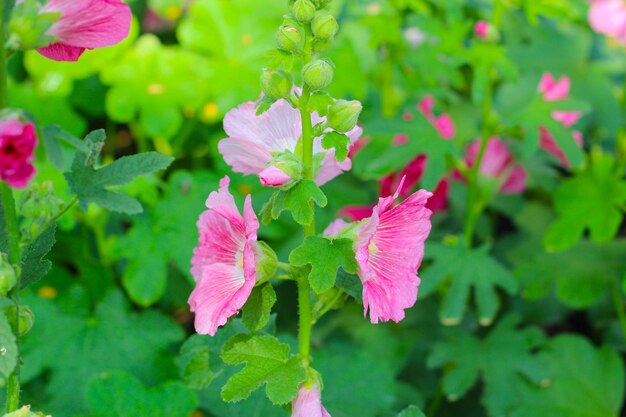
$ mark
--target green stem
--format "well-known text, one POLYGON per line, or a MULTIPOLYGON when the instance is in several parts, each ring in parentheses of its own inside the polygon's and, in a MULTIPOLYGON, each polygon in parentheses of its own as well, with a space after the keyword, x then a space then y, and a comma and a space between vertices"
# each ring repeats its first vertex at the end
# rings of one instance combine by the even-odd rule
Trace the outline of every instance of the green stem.
MULTIPOLYGON (((18 275, 15 287, 9 292, 9 297, 13 302, 15 306, 15 314, 8 318, 10 325, 15 336, 18 354, 18 362, 14 370, 7 380, 7 399, 5 412, 9 413, 18 409, 19 405, 20 388, 19 341, 19 304, 20 276, 18 275)), ((15 206, 15 202, 11 188, 5 182, 0 182, 0 193, 2 202, 9 240, 9 260, 11 264, 16 265, 20 264, 21 258, 19 245, 20 237, 15 206)))
POLYGON ((4 109, 8 105, 7 90, 8 83, 7 82, 8 78, 7 69, 7 52, 5 46, 6 41, 5 36, 4 17, 5 9, 4 11, 5 1, 3 0, 0 3, 0 110, 4 109))
POLYGON ((626 306, 623 299, 621 294, 621 290, 617 281, 615 281, 612 286, 611 291, 612 298, 617 314, 620 323, 624 338, 626 341, 626 306))
POLYGON ((313 320, 313 324, 314 324, 329 311, 333 308, 336 303, 344 296, 345 292, 342 290, 338 290, 337 293, 330 302, 326 303, 326 305, 320 311, 315 314, 315 316, 313 320))
POLYGON ((78 196, 74 196, 72 200, 68 203, 52 218, 42 227, 38 230, 37 234, 33 237, 33 241, 37 239, 37 238, 54 224, 65 214, 78 202, 78 196))

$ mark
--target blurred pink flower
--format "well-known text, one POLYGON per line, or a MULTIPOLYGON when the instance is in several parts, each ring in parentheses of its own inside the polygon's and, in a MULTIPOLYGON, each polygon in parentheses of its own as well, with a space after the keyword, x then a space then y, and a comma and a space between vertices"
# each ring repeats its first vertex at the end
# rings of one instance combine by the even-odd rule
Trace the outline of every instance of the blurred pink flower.
POLYGON ((616 39, 623 43, 626 43, 626 2, 623 0, 592 0, 588 16, 591 27, 597 32, 616 39))
MULTIPOLYGON (((301 121, 299 111, 291 107, 287 101, 279 100, 271 106, 269 110, 260 115, 256 115, 255 102, 247 102, 228 112, 224 119, 224 129, 229 137, 219 142, 218 148, 224 159, 237 173, 260 175, 265 170, 272 159, 272 153, 288 151, 295 152, 297 143, 302 133, 301 121)), ((321 144, 321 137, 316 137, 314 141, 314 153, 324 153, 315 181, 318 185, 322 185, 351 168, 351 162, 350 157, 340 162, 335 158, 335 149, 325 150, 321 144)), ((347 133, 352 143, 356 143, 363 130, 358 126, 347 133)), ((326 120, 313 112, 312 121, 314 125, 326 120)), ((290 179, 284 176, 282 184, 274 182, 272 186, 281 186, 290 179)))
POLYGON ((430 219, 432 212, 424 206, 433 193, 423 190, 417 191, 397 206, 393 206, 402 188, 402 182, 397 192, 392 196, 380 198, 369 219, 360 225, 355 243, 356 258, 358 265, 358 274, 363 284, 363 293, 364 315, 369 311, 371 323, 391 320, 398 322, 405 317, 404 309, 412 307, 417 299, 418 286, 420 282, 417 273, 424 254, 424 243, 431 230, 430 219))
POLYGON ((482 39, 487 39, 489 26, 489 23, 481 20, 476 23, 474 27, 474 34, 478 37, 482 39))
POLYGON ((197 224, 199 232, 199 244, 194 250, 191 272, 196 281, 196 286, 188 299, 191 311, 196 313, 195 328, 198 333, 214 335, 218 327, 225 324, 230 317, 238 313, 247 300, 255 284, 256 270, 256 244, 259 222, 252 208, 250 194, 246 198, 242 218, 229 191, 230 178, 226 176, 220 182, 219 191, 211 193, 206 202, 208 210, 202 213, 197 224))
MULTIPOLYGON (((515 162, 505 143, 496 137, 492 137, 488 141, 479 169, 479 175, 496 180, 500 183, 499 191, 506 194, 516 194, 521 193, 525 190, 527 174, 523 167, 515 162)), ((477 139, 466 148, 466 154, 465 161, 468 169, 473 167, 479 152, 481 140, 477 139)), ((458 170, 453 173, 454 178, 463 181, 467 180, 458 170)))
POLYGON ((325 409, 322 404, 319 390, 316 385, 309 389, 303 386, 301 386, 296 397, 293 401, 292 406, 292 412, 291 417, 331 417, 329 413, 325 409))
POLYGON ((418 109, 437 130, 442 138, 447 139, 453 138, 455 134, 455 125, 451 118, 448 114, 443 114, 438 117, 434 115, 433 110, 435 103, 434 97, 430 96, 425 96, 418 104, 418 109))
POLYGON ((100 48, 114 45, 125 39, 129 33, 132 16, 129 6, 119 0, 49 0, 41 9, 41 13, 60 13, 60 17, 50 28, 46 33, 57 40, 51 45, 38 49, 39 53, 50 59, 58 61, 76 61, 86 49, 100 48))
MULTIPOLYGON (((543 94, 544 101, 557 101, 567 99, 569 94, 571 83, 569 77, 565 76, 556 81, 551 73, 544 73, 538 87, 538 91, 543 94)), ((540 147, 549 153, 555 155, 565 167, 569 167, 569 162, 563 152, 550 132, 545 127, 540 127, 540 147)), ((559 122, 568 128, 574 125, 581 118, 581 113, 576 111, 555 111, 551 114, 553 119, 559 122)), ((579 146, 583 146, 583 137, 581 132, 575 131, 572 137, 579 146)))
POLYGON ((10 186, 14 188, 25 188, 35 174, 36 170, 32 163, 34 159, 34 151, 38 143, 34 126, 32 123, 25 123, 17 119, 10 119, 8 120, 0 120, 0 180, 4 181, 10 186))
POLYGON ((279 187, 285 184, 291 180, 290 176, 280 169, 274 166, 269 166, 259 173, 259 178, 262 185, 270 187, 279 187))

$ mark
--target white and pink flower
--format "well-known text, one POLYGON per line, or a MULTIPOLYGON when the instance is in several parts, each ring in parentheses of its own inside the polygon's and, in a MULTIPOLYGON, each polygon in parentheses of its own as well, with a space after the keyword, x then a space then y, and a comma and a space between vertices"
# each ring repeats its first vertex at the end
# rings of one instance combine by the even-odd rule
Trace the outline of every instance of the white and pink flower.
POLYGON ((331 417, 330 415, 323 406, 321 402, 321 398, 319 389, 316 385, 308 389, 307 387, 301 386, 296 397, 292 403, 292 412, 291 417, 331 417))
MULTIPOLYGON (((299 110, 295 109, 285 100, 278 100, 270 109, 260 115, 256 115, 256 102, 245 103, 227 113, 224 119, 224 129, 229 137, 219 142, 218 148, 227 163, 238 173, 258 175, 263 184, 269 186, 282 186, 292 178, 286 173, 278 173, 276 169, 269 170, 273 156, 278 153, 285 152, 295 153, 298 141, 302 134, 301 118, 299 110)), ((314 154, 322 154, 319 167, 314 167, 316 174, 315 180, 318 185, 322 185, 351 168, 351 162, 350 157, 341 162, 336 159, 334 149, 326 150, 321 145, 321 137, 315 137, 314 142, 314 154)), ((358 126, 346 133, 352 144, 358 140, 363 130, 358 126)), ((313 112, 311 117, 313 125, 327 120, 313 112)))
POLYGON ((125 39, 129 33, 132 16, 131 10, 127 4, 119 0, 49 0, 41 9, 41 13, 60 13, 59 17, 48 30, 47 34, 54 38, 55 42, 43 48, 39 48, 38 52, 50 59, 58 61, 76 61, 86 49, 100 48, 114 45, 125 39))
POLYGON ((226 176, 220 182, 219 191, 211 193, 205 203, 209 210, 202 213, 197 224, 199 232, 199 244, 194 250, 191 272, 197 284, 188 301, 192 312, 196 313, 195 326, 197 333, 214 335, 218 327, 224 325, 231 316, 236 315, 246 302, 255 284, 257 258, 258 258, 256 242, 259 223, 252 207, 250 194, 246 198, 242 217, 229 190, 230 179, 226 176))

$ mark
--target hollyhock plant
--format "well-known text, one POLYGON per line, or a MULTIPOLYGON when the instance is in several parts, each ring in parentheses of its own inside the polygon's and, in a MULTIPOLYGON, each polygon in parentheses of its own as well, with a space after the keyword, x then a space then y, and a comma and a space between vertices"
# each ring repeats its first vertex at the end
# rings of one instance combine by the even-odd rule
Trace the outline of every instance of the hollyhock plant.
POLYGON ((597 32, 616 39, 622 43, 626 43, 626 3, 622 0, 592 0, 588 16, 591 27, 597 32))
POLYGON ((58 61, 76 61, 86 49, 100 48, 114 45, 125 39, 129 33, 132 16, 131 10, 128 5, 119 0, 49 0, 41 9, 41 13, 59 13, 59 17, 47 31, 46 34, 54 38, 55 42, 36 51, 50 59, 58 61))
MULTIPOLYGON (((496 137, 492 137, 488 141, 479 169, 479 175, 497 181, 499 185, 498 191, 505 194, 516 194, 521 193, 525 190, 526 186, 527 173, 521 165, 515 163, 513 156, 508 149, 505 143, 496 137)), ((482 142, 478 138, 467 147, 466 152, 465 162, 468 168, 472 168, 477 158, 480 148, 482 142)), ((463 181, 467 180, 458 170, 453 173, 453 178, 463 181)))
POLYGON ((250 194, 246 198, 242 217, 229 190, 230 179, 226 176, 220 182, 219 191, 211 193, 205 203, 209 210, 202 213, 197 224, 199 232, 199 244, 194 250, 191 273, 196 281, 196 286, 189 298, 190 310, 196 313, 195 326, 198 333, 214 335, 218 327, 225 324, 230 317, 238 313, 247 300, 255 284, 257 259, 256 248, 257 233, 259 222, 252 208, 250 194))
POLYGON ((331 417, 322 404, 319 389, 316 385, 310 388, 303 386, 300 387, 297 395, 292 404, 292 412, 291 417, 331 417))
MULTIPOLYGON (((563 76, 558 81, 554 79, 553 75, 549 73, 544 73, 538 87, 538 91, 543 95, 544 100, 549 101, 557 101, 567 99, 571 86, 571 82, 569 77, 563 76)), ((564 153, 550 132, 545 127, 540 127, 540 147, 554 155, 559 159, 563 166, 568 167, 569 163, 564 153)), ((552 118, 568 128, 574 125, 581 118, 581 113, 576 111, 553 111, 552 118)), ((583 146, 583 137, 581 132, 575 131, 573 134, 573 139, 579 146, 583 146)))
POLYGON ((31 123, 25 123, 17 119, 10 119, 8 120, 0 120, 0 180, 4 181, 10 186, 14 188, 23 188, 27 186, 29 182, 35 174, 36 170, 32 163, 34 159, 34 151, 38 143, 34 125, 31 123))
MULTIPOLYGON (((302 133, 300 112, 292 107, 286 100, 281 99, 276 102, 264 113, 256 115, 256 102, 245 103, 227 113, 224 119, 224 129, 229 137, 219 142, 218 148, 227 163, 232 167, 235 172, 257 175, 264 185, 277 187, 283 185, 292 179, 292 175, 288 172, 283 171, 280 166, 272 166, 272 160, 276 154, 287 152, 295 153, 298 141, 302 133)), ((326 150, 322 147, 321 138, 314 138, 314 154, 321 154, 320 162, 318 167, 313 167, 316 172, 315 181, 319 186, 325 183, 351 168, 351 159, 347 158, 341 162, 336 159, 334 149, 326 150)), ((346 133, 352 143, 357 142, 363 130, 357 126, 346 133)), ((319 117, 316 112, 311 115, 313 125, 326 121, 326 117, 319 117)))

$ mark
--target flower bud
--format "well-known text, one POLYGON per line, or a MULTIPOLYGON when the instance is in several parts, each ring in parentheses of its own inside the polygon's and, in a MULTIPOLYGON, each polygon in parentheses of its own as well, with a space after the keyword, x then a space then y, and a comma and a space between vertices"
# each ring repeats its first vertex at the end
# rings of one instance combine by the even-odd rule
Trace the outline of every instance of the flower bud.
POLYGON ((264 94, 268 97, 275 100, 287 97, 291 94, 292 84, 293 84, 291 74, 281 70, 271 70, 265 69, 261 77, 261 87, 264 94))
POLYGON ((257 283, 266 281, 272 278, 276 272, 278 260, 276 254, 271 247, 262 241, 256 241, 255 253, 257 260, 257 268, 256 281, 257 283))
POLYGON ((314 91, 322 89, 328 86, 332 82, 333 76, 333 69, 331 65, 328 61, 319 59, 306 64, 302 71, 303 81, 314 91))
POLYGON ((290 52, 294 52, 298 51, 301 47, 302 36, 299 30, 296 27, 284 25, 281 26, 276 34, 276 41, 279 48, 285 51, 290 52))
POLYGON ((14 267, 10 263, 6 254, 0 252, 0 294, 5 295, 16 285, 17 281, 17 273, 14 267))
POLYGON ((296 0, 293 5, 291 9, 292 14, 295 19, 302 23, 306 23, 310 22, 313 18, 315 14, 316 10, 316 6, 309 0, 296 0))
POLYGON ((314 18, 311 25, 313 33, 316 38, 323 39, 332 39, 336 34, 338 30, 339 26, 335 18, 331 15, 327 13, 317 13, 314 18))
MULTIPOLYGON (((34 323, 35 319, 34 313, 32 311, 29 307, 25 305, 21 305, 19 309, 18 325, 20 337, 26 335, 31 329, 34 323)), ((15 316, 16 312, 16 308, 13 304, 4 308, 4 311, 7 317, 11 317, 15 316)))
POLYGON ((292 180, 292 177, 283 171, 279 168, 274 166, 270 166, 259 173, 259 178, 262 184, 262 185, 270 187, 280 187, 292 180))
POLYGON ((362 106, 360 102, 356 101, 338 100, 329 108, 328 121, 328 126, 337 132, 344 133, 353 129, 356 125, 360 114, 362 110, 362 106))

